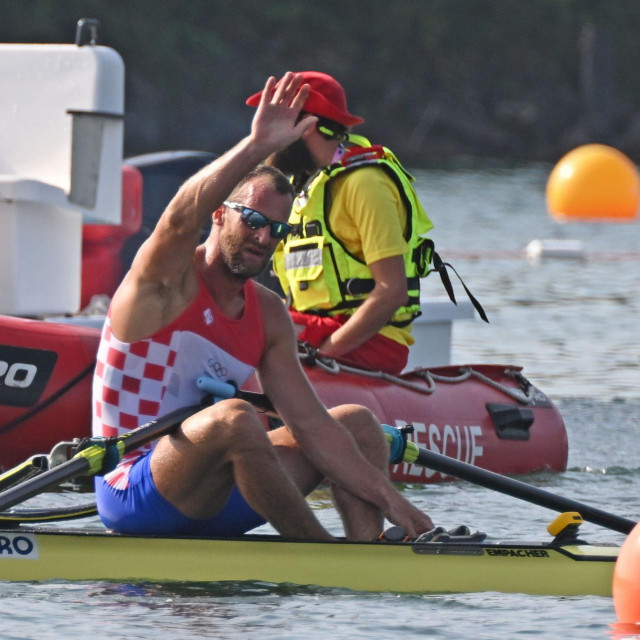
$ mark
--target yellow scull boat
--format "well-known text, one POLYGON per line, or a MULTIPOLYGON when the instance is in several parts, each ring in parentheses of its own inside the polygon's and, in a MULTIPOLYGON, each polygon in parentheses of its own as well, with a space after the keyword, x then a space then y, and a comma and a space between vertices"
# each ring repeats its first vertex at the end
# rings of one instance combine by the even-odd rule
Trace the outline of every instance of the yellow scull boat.
MULTIPOLYGON (((419 447, 406 438, 406 432, 385 425, 392 461, 406 461, 428 467, 563 513, 546 528, 553 537, 549 544, 488 541, 485 534, 438 533, 413 542, 291 541, 272 535, 247 535, 237 538, 157 537, 116 534, 97 528, 74 529, 31 524, 89 515, 91 510, 78 509, 71 514, 5 511, 26 499, 77 476, 97 473, 102 467, 106 449, 99 441, 79 451, 72 459, 14 485, 14 473, 5 473, 0 480, 10 487, 0 492, 0 581, 67 581, 176 582, 258 581, 371 591, 429 593, 494 591, 548 595, 611 595, 614 569, 619 546, 590 545, 579 540, 577 530, 584 520, 627 534, 635 527, 636 522, 419 447)), ((108 444, 126 452, 171 430, 199 407, 186 407, 151 422, 108 444)))
POLYGON ((375 542, 359 543, 340 540, 331 542, 287 541, 273 535, 248 535, 232 539, 205 539, 189 537, 156 537, 121 535, 99 530, 32 527, 0 529, 0 581, 95 581, 110 580, 122 582, 167 581, 193 582, 258 581, 373 591, 426 593, 491 591, 549 595, 611 595, 613 571, 619 550, 617 546, 593 545, 575 542, 568 545, 500 542, 427 542, 409 543, 375 542))

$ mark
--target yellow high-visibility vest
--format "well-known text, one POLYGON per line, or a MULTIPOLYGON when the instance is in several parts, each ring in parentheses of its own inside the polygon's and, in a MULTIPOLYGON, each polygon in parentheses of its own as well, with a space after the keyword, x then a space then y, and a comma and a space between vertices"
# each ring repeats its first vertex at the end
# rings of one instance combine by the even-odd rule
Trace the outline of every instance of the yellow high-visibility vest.
POLYGON ((404 236, 410 250, 403 256, 408 288, 408 302, 396 311, 388 323, 394 326, 405 327, 420 314, 420 279, 429 273, 434 243, 424 236, 433 226, 419 201, 412 184, 415 179, 408 173, 389 149, 377 146, 350 147, 340 161, 319 171, 306 190, 296 198, 289 221, 294 231, 277 247, 273 261, 274 269, 292 307, 298 311, 323 315, 350 315, 364 301, 375 284, 369 267, 360 259, 348 251, 343 244, 334 234, 329 221, 331 200, 328 196, 331 180, 363 167, 376 166, 385 171, 395 184, 406 209, 407 222, 404 236))

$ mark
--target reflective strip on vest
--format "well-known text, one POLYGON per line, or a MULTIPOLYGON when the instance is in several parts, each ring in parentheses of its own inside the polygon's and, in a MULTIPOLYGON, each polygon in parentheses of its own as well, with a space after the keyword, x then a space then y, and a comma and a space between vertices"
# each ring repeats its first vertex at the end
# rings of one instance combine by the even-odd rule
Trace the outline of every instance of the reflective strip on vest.
POLYGON ((322 266, 322 251, 320 247, 316 246, 310 249, 302 251, 300 250, 289 253, 285 255, 284 264, 286 270, 291 270, 310 267, 315 267, 322 266))

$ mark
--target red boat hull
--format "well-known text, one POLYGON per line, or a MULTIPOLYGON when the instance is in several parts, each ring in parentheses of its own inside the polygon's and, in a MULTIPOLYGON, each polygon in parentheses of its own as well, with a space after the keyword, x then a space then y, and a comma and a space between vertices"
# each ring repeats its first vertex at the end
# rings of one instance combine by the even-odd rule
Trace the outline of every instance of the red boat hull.
MULTIPOLYGON (((561 471, 566 469, 568 446, 566 430, 559 412, 546 396, 523 379, 518 368, 493 365, 480 365, 468 367, 440 367, 404 376, 396 382, 353 371, 329 372, 320 366, 303 365, 320 398, 329 407, 345 403, 357 403, 369 407, 382 422, 396 426, 412 424, 415 430, 410 437, 427 448, 499 473, 517 474, 546 469, 561 471), (526 390, 529 399, 525 402, 518 399, 526 390), (499 415, 506 411, 506 424, 499 415)), ((9 469, 34 454, 48 453, 57 442, 90 435, 91 379, 99 338, 98 329, 1 316, 0 321, 0 468, 9 469)), ((391 468, 392 478, 397 481, 421 483, 437 482, 445 479, 440 474, 402 463, 391 468)), ((246 387, 256 389, 258 384, 253 379, 246 387)))
POLYGON ((0 468, 5 469, 12 467, 34 454, 48 453, 57 442, 89 435, 91 419, 91 394, 92 376, 100 334, 96 329, 10 317, 0 315, 0 372, 5 371, 0 377, 0 468))

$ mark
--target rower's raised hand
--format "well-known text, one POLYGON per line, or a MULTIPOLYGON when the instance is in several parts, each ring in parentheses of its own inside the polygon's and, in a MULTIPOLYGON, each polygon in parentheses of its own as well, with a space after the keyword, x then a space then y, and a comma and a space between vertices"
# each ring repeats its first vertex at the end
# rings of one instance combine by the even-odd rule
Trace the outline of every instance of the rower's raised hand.
POLYGON ((308 96, 310 89, 308 85, 302 83, 302 76, 288 71, 283 78, 277 84, 274 76, 268 79, 262 92, 258 107, 252 123, 251 136, 254 143, 259 145, 265 149, 267 154, 287 146, 301 137, 306 130, 317 122, 317 116, 308 116, 298 122, 298 116, 308 96))

